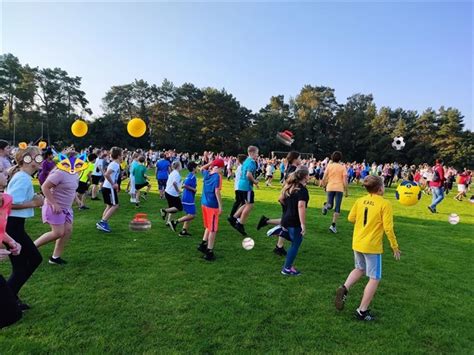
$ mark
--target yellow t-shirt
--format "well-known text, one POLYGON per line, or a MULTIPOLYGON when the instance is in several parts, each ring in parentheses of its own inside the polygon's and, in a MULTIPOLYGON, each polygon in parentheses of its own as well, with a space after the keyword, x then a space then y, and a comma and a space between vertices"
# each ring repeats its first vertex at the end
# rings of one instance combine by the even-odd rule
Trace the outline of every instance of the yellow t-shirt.
POLYGON ((358 199, 351 209, 348 219, 350 222, 354 223, 353 240, 352 246, 354 251, 377 254, 383 253, 383 237, 384 231, 387 236, 391 247, 394 251, 399 249, 396 237, 394 233, 393 214, 392 207, 389 201, 385 199, 381 196, 376 194, 369 194, 358 199))
POLYGON ((87 183, 89 179, 88 178, 89 173, 93 173, 95 168, 95 164, 89 162, 88 167, 84 170, 81 172, 80 176, 79 181, 87 183))
POLYGON ((344 182, 347 181, 347 171, 345 165, 337 163, 331 163, 327 166, 325 174, 327 175, 327 180, 326 191, 333 191, 344 192, 344 182))

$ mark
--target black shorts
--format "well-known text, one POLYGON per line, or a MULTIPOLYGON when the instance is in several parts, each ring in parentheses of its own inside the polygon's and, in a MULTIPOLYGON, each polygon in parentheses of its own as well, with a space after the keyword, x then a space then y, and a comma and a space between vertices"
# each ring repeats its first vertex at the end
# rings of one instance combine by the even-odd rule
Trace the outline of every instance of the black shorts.
POLYGON ((236 195, 237 201, 238 201, 242 204, 247 204, 245 203, 252 204, 254 203, 254 191, 242 191, 238 190, 237 192, 236 190, 236 195))
POLYGON ((145 182, 144 184, 135 184, 135 189, 138 190, 142 189, 144 187, 149 186, 149 182, 145 182))
POLYGON ((87 182, 85 182, 79 181, 79 184, 77 189, 76 192, 80 194, 83 194, 87 192, 89 186, 87 182))
POLYGON ((98 185, 100 181, 101 176, 97 175, 93 175, 91 176, 92 180, 92 184, 94 185, 98 185))
POLYGON ((165 190, 167 182, 167 179, 158 179, 158 184, 159 190, 165 190))
POLYGON ((102 188, 102 192, 104 203, 110 206, 114 206, 119 204, 118 195, 116 190, 114 189, 106 188, 102 188))
POLYGON ((183 210, 183 206, 181 200, 179 196, 177 197, 171 195, 165 192, 165 196, 168 203, 168 207, 171 208, 175 207, 178 211, 182 211, 183 210))

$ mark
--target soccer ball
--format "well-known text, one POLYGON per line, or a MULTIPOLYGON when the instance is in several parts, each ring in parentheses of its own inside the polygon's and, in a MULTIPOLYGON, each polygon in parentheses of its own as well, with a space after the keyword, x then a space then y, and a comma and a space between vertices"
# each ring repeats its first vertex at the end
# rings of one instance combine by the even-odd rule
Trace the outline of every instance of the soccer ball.
POLYGON ((400 150, 404 148, 405 146, 404 138, 400 136, 401 137, 394 137, 394 139, 392 143, 392 147, 397 150, 400 150))
POLYGON ((422 193, 420 187, 415 182, 403 180, 397 188, 395 194, 396 199, 404 206, 411 206, 416 204, 421 198, 422 193))
POLYGON ((249 237, 243 239, 242 243, 242 247, 246 250, 250 250, 254 248, 255 243, 253 239, 249 237))
POLYGON ((457 214, 453 213, 451 214, 450 215, 448 219, 449 223, 453 225, 458 224, 460 220, 460 218, 457 214))

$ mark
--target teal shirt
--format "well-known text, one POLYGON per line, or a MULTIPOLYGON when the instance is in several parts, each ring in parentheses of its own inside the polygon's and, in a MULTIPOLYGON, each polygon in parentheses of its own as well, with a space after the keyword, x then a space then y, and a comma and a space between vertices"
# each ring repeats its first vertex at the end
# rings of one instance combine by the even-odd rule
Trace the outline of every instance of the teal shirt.
POLYGON ((137 164, 133 169, 133 175, 135 180, 135 184, 139 185, 140 184, 145 184, 146 182, 146 175, 147 169, 144 165, 140 164, 137 164))
POLYGON ((249 171, 254 177, 256 172, 257 166, 256 162, 250 157, 248 157, 244 162, 241 169, 241 176, 238 185, 238 190, 241 191, 252 191, 253 189, 253 183, 248 179, 247 174, 249 171))

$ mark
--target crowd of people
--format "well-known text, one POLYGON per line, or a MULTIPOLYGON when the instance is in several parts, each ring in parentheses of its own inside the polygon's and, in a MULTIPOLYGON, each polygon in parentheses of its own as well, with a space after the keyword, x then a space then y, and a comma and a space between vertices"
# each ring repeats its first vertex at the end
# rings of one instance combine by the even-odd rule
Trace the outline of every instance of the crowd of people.
POLYGON ((257 200, 254 191, 262 182, 271 187, 276 170, 280 171, 281 192, 275 200, 283 209, 279 216, 261 216, 256 229, 268 227, 267 235, 276 237, 274 253, 285 258, 281 271, 284 276, 297 276, 302 273, 295 267, 295 261, 306 232, 306 212, 310 196, 307 186, 312 183, 325 189, 327 198, 321 208, 323 216, 333 210, 330 232, 337 233, 337 222, 340 215, 343 198, 347 196, 350 184, 361 184, 367 189, 367 195, 358 199, 352 207, 348 219, 354 224, 353 241, 355 267, 343 285, 337 289, 335 303, 337 309, 342 310, 350 287, 365 274, 369 279, 362 300, 355 313, 358 319, 371 321, 373 317, 368 308, 381 278, 382 236, 386 233, 396 260, 401 257, 394 231, 392 209, 389 201, 383 198, 385 189, 401 179, 416 181, 422 186, 424 193, 432 193, 432 203, 428 208, 433 213, 437 213, 437 206, 457 181, 458 193, 454 198, 460 201, 468 194, 472 173, 468 170, 459 172, 437 160, 434 166, 427 165, 411 166, 394 163, 381 164, 361 162, 344 163, 342 153, 337 151, 321 161, 313 158, 302 159, 300 153, 293 151, 283 158, 261 156, 257 147, 249 146, 247 152, 234 157, 205 151, 202 155, 167 151, 131 151, 117 147, 109 149, 88 149, 78 153, 72 146, 58 153, 51 148, 42 150, 35 146, 13 148, 5 141, 0 141, 0 215, 1 223, 0 238, 4 247, 0 249, 0 260, 9 256, 13 271, 7 281, 0 274, 0 327, 13 323, 30 307, 19 298, 20 290, 41 263, 42 257, 38 249, 48 243, 54 243, 54 251, 47 261, 53 265, 64 265, 63 252, 73 230, 74 204, 82 211, 89 209, 87 200, 103 200, 105 207, 95 227, 101 232, 112 233, 110 222, 119 210, 119 192, 123 187, 136 208, 142 208, 141 201, 146 200, 151 187, 147 171, 153 168, 158 185, 159 197, 166 200, 168 207, 159 211, 167 226, 181 237, 191 237, 190 226, 197 214, 195 200, 198 189, 197 172, 202 172, 201 212, 204 232, 198 248, 207 262, 215 260, 216 238, 223 209, 221 191, 223 178, 234 179, 235 201, 226 221, 242 236, 247 237, 248 221, 257 200), (26 222, 40 207, 43 222, 51 229, 33 241, 27 232, 26 222), (34 193, 33 176, 38 178, 41 193, 34 193), (188 173, 183 182, 181 169, 187 169, 188 173), (290 245, 286 251, 285 243, 290 245))

